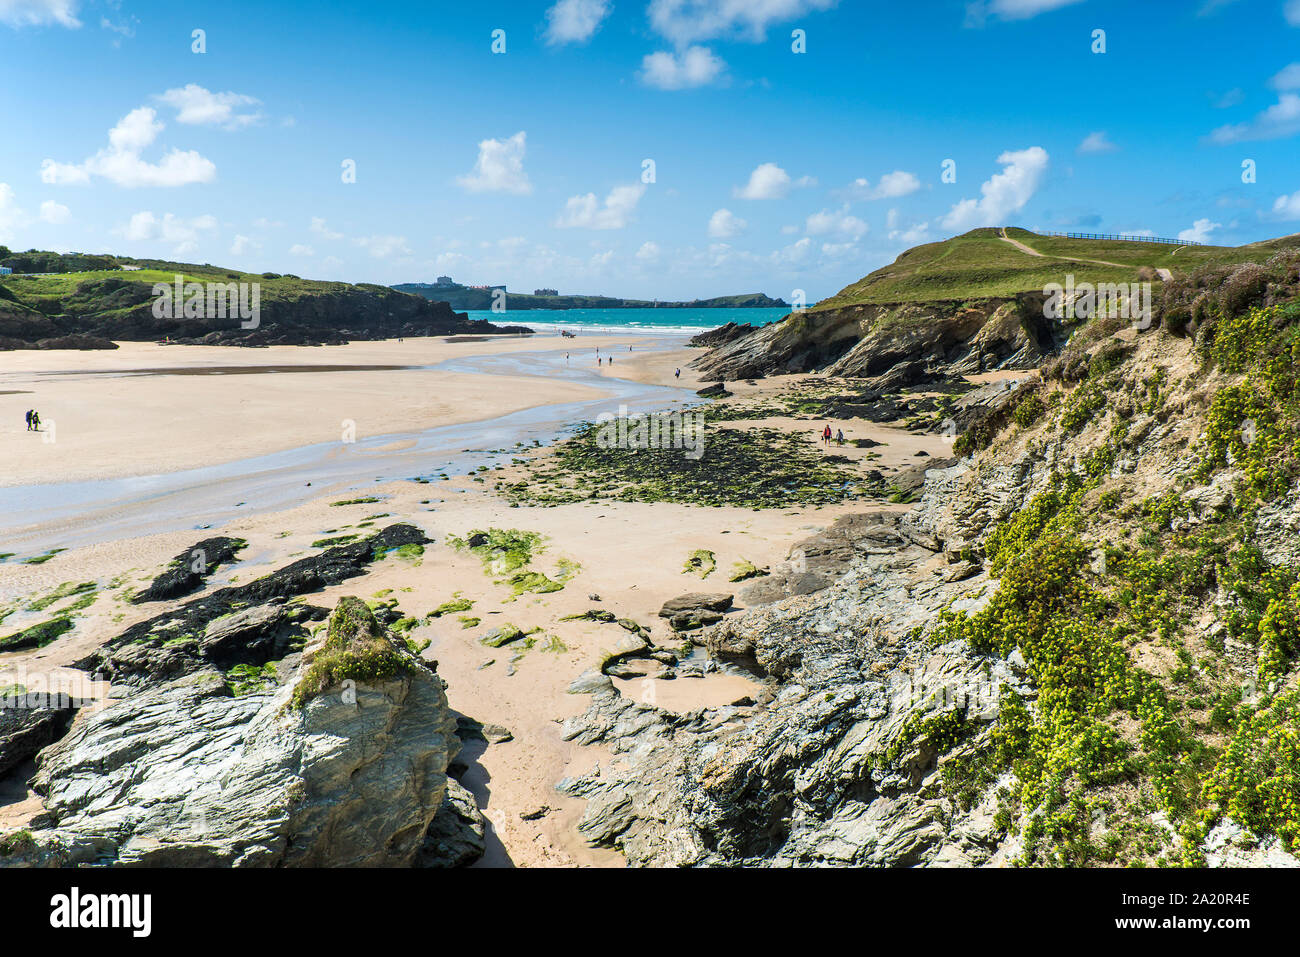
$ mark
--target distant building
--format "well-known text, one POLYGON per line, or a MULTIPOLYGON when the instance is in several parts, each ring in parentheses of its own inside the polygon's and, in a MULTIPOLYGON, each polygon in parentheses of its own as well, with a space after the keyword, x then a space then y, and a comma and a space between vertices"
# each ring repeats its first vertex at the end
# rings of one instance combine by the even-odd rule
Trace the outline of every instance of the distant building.
POLYGON ((535 289, 533 295, 538 296, 557 296, 559 295, 557 290, 552 288, 538 288, 540 289, 535 289))
POLYGON ((0 275, 7 275, 12 274, 12 270, 10 267, 0 266, 0 275))
POLYGON ((455 286, 456 284, 452 277, 446 276, 438 276, 435 285, 437 287, 446 287, 455 286))

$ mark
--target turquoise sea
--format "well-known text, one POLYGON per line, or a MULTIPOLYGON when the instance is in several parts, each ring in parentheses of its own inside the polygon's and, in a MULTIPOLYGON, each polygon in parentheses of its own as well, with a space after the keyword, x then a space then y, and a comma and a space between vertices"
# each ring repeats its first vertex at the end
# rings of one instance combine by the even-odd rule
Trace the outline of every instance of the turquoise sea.
POLYGON ((693 333, 733 322, 738 324, 751 323, 757 326, 778 320, 789 314, 789 308, 654 308, 630 309, 511 310, 501 313, 484 310, 472 310, 467 313, 471 319, 485 319, 500 324, 524 325, 542 332, 554 332, 564 329, 588 332, 639 332, 659 334, 681 332, 693 333))

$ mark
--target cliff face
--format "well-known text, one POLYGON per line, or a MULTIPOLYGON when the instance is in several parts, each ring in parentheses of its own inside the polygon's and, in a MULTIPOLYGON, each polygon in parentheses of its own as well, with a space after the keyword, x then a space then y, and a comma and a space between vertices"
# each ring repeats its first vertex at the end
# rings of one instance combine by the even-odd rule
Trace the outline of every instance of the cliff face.
MULTIPOLYGON (((611 685, 592 687, 590 709, 564 726, 567 738, 608 748, 619 758, 560 786, 590 801, 579 828, 595 844, 617 848, 638 865, 854 865, 1153 864, 1297 866, 1300 822, 1287 798, 1300 772, 1293 736, 1300 733, 1300 569, 1293 531, 1300 526, 1300 305, 1261 285, 1263 298, 1223 312, 1208 307, 1220 287, 1202 290, 1199 320, 1144 331, 1102 320, 1086 326, 1042 372, 977 412, 962 461, 927 472, 923 496, 911 513, 853 524, 857 560, 829 588, 749 610, 708 629, 702 640, 713 655, 762 676, 767 690, 753 702, 679 715, 625 698, 611 685)), ((794 344, 776 333, 764 341, 794 356, 811 342, 844 360, 861 329, 840 314, 794 344)), ((995 321, 996 308, 977 329, 952 314, 953 339, 969 341, 995 321)))
POLYGON ((725 381, 770 375, 822 371, 832 375, 876 377, 901 364, 913 364, 937 377, 1005 368, 1016 369, 1032 368, 1056 347, 1055 331, 1042 317, 1041 298, 1029 295, 1007 300, 987 300, 970 303, 950 301, 888 305, 862 304, 798 313, 720 345, 691 363, 707 381, 725 381))

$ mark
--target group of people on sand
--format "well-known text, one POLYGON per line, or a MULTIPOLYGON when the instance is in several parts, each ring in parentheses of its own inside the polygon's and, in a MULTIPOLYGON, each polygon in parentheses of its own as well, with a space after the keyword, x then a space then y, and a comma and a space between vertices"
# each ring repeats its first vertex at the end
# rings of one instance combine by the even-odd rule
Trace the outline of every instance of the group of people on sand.
POLYGON ((40 419, 39 412, 29 409, 26 413, 26 423, 28 431, 40 431, 40 419))
POLYGON ((824 446, 829 447, 833 440, 838 446, 844 446, 845 438, 842 429, 839 429, 833 436, 831 427, 828 423, 821 432, 821 439, 824 446))

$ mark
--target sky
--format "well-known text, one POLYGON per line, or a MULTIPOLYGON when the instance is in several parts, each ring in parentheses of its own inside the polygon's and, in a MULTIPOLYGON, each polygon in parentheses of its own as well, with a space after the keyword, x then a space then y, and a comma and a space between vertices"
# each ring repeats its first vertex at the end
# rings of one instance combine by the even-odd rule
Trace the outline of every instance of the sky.
POLYGON ((180 260, 354 282, 431 282, 443 274, 468 284, 672 300, 753 292, 823 299, 914 246, 989 225, 1157 236, 1233 245, 1300 232, 1300 0, 919 0, 579 0, 460 3, 183 3, 142 0, 0 0, 0 245, 180 260))

